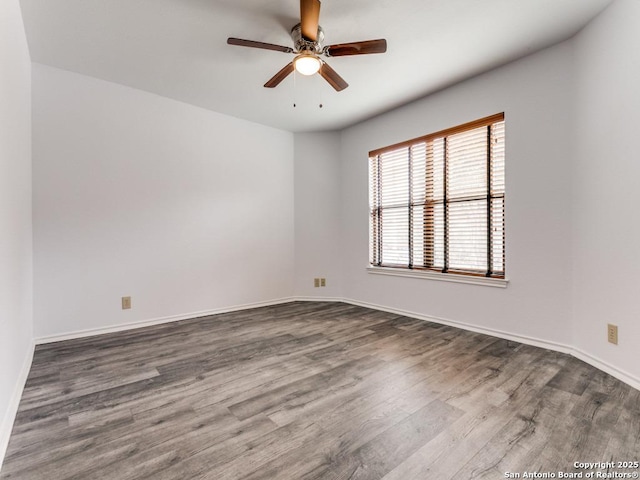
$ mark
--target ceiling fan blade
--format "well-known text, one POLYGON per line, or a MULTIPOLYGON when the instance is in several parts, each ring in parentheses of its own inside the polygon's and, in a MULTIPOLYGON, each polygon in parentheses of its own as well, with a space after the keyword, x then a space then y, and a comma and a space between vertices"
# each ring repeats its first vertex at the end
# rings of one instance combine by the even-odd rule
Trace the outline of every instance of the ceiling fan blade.
POLYGON ((226 42, 230 45, 234 45, 248 47, 270 50, 283 52, 286 53, 294 53, 294 48, 267 43, 255 41, 229 37, 226 42))
POLYGON ((294 67, 293 62, 291 62, 283 68, 275 75, 268 81, 264 85, 264 87, 269 88, 273 88, 280 84, 286 77, 294 71, 294 67))
POLYGON ((302 36, 311 41, 317 41, 320 10, 320 0, 300 0, 301 22, 301 30, 302 36))
POLYGON ((376 39, 378 40, 373 40, 330 45, 325 47, 323 51, 326 55, 331 57, 368 54, 383 53, 387 51, 387 44, 386 39, 376 39))
POLYGON ((337 91, 341 91, 348 87, 348 83, 333 69, 326 63, 324 61, 318 73, 337 91))

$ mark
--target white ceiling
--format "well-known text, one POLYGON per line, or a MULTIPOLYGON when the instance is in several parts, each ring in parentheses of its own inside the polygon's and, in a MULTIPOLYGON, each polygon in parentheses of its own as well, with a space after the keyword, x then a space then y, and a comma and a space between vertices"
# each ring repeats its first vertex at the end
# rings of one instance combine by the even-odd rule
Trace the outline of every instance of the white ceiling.
POLYGON ((226 45, 226 38, 231 36, 289 46, 293 46, 288 32, 299 20, 299 0, 21 0, 30 53, 33 61, 133 87, 215 111, 294 132, 339 129, 400 105, 477 74, 571 37, 612 1, 608 0, 322 0, 320 23, 325 31, 325 44, 383 38, 388 40, 388 51, 384 54, 328 59, 328 63, 351 85, 343 92, 336 92, 320 77, 289 76, 275 89, 266 89, 262 85, 293 58, 291 54, 226 45))

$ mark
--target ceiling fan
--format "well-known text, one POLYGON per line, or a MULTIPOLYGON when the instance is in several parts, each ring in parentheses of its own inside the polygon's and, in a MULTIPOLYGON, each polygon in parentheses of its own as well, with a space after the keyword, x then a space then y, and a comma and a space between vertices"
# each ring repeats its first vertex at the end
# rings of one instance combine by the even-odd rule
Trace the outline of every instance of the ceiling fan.
POLYGON ((386 52, 387 44, 385 39, 380 39, 323 46, 324 30, 319 26, 320 0, 300 0, 301 22, 292 28, 291 35, 295 48, 231 37, 226 40, 228 44, 297 54, 295 58, 265 83, 264 87, 274 88, 295 70, 304 75, 311 75, 318 73, 338 92, 348 87, 348 83, 320 57, 322 55, 326 57, 332 57, 381 53, 386 52))

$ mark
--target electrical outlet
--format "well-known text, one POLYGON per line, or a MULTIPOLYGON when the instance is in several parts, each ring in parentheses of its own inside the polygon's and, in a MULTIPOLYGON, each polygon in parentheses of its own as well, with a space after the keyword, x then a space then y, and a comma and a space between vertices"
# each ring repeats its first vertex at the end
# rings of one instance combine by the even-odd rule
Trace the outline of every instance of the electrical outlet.
POLYGON ((618 343, 618 325, 608 324, 607 327, 607 334, 608 342, 617 345, 618 343))
POLYGON ((126 309, 131 309, 131 296, 121 297, 122 308, 123 310, 126 309))
POLYGON ((326 279, 324 278, 320 278, 320 286, 322 287, 326 287, 326 279))
POLYGON ((314 278, 314 286, 315 288, 320 287, 320 278, 314 278))

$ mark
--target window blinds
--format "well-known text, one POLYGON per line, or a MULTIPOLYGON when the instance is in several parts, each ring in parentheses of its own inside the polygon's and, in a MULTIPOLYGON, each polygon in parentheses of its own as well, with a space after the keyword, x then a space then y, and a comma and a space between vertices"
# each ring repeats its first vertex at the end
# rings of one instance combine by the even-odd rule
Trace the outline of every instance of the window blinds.
POLYGON ((370 152, 370 263, 375 266, 433 270, 441 272, 504 278, 505 264, 504 208, 505 190, 504 172, 505 154, 505 133, 504 114, 498 114, 447 130, 370 152))

